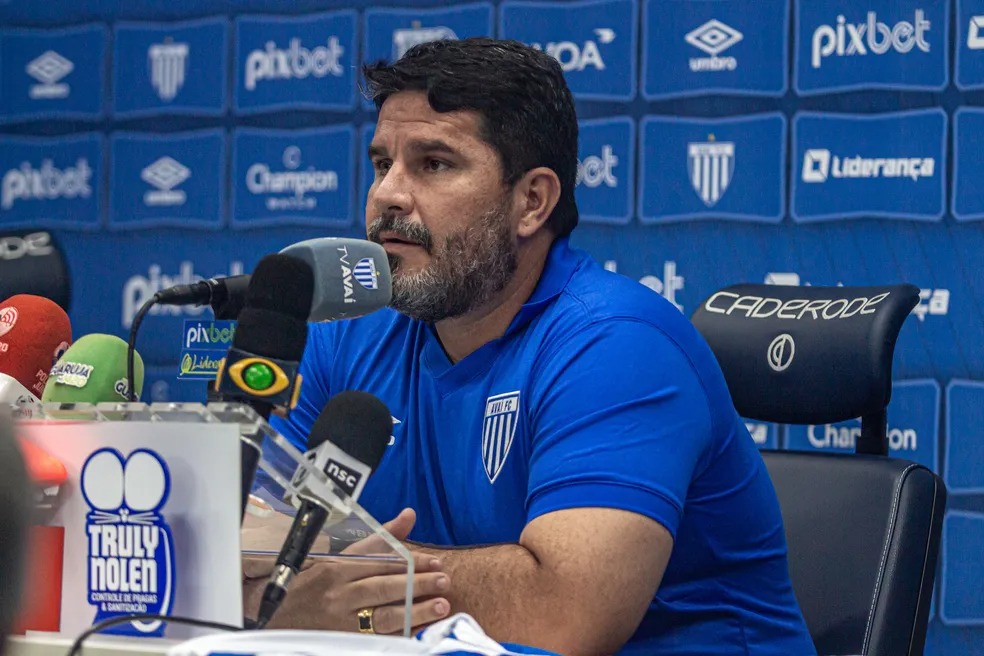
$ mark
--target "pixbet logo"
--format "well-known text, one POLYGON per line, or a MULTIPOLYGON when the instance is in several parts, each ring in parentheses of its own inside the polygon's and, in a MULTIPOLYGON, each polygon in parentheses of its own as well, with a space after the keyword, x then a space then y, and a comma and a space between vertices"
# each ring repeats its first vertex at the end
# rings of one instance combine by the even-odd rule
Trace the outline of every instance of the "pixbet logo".
POLYGON ((321 78, 330 75, 340 78, 345 72, 340 60, 344 52, 337 36, 332 36, 327 39, 327 46, 315 46, 312 50, 302 46, 300 38, 291 38, 287 50, 279 49, 274 41, 268 41, 265 45, 265 49, 251 51, 245 63, 245 88, 249 91, 255 90, 258 82, 266 80, 304 79, 310 76, 321 78))
POLYGON ((612 188, 618 187, 618 180, 614 174, 614 168, 618 165, 619 159, 615 154, 611 145, 606 144, 602 146, 601 155, 590 155, 579 161, 577 167, 576 185, 584 184, 587 188, 596 188, 602 185, 612 188))
POLYGON ((92 193, 90 182, 93 173, 86 158, 79 158, 74 167, 56 168, 51 159, 43 159, 40 168, 36 169, 28 162, 23 162, 19 168, 8 170, 3 177, 0 195, 0 208, 7 210, 11 209, 16 201, 86 198, 90 197, 92 193))
POLYGON ((892 49, 901 54, 909 53, 914 47, 925 53, 930 52, 930 46, 926 39, 926 33, 930 28, 930 21, 925 19, 923 10, 919 9, 915 11, 915 22, 900 21, 891 27, 885 23, 877 21, 876 12, 868 11, 866 23, 847 23, 844 15, 837 15, 836 26, 821 25, 814 31, 812 39, 811 66, 817 70, 821 67, 823 58, 831 56, 861 56, 869 54, 882 55, 892 49))
POLYGON ((591 67, 597 70, 605 70, 606 66, 598 44, 607 45, 612 43, 616 37, 615 31, 609 28, 598 28, 593 31, 597 40, 587 40, 581 44, 571 41, 548 42, 544 45, 539 43, 531 43, 531 47, 544 51, 559 61, 563 72, 582 71, 586 68, 591 67))
POLYGON ((235 332, 235 326, 221 327, 217 326, 213 323, 203 323, 194 324, 187 327, 184 340, 185 348, 190 348, 194 345, 201 346, 212 346, 216 345, 227 347, 231 345, 235 332))

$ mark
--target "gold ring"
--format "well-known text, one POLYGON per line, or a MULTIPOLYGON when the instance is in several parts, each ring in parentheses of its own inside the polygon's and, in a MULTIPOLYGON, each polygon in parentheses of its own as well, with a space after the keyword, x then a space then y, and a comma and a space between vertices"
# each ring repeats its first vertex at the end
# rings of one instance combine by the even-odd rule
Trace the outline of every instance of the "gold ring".
POLYGON ((375 608, 372 607, 368 608, 364 608, 358 611, 357 615, 359 623, 359 633, 371 634, 375 633, 373 625, 373 616, 375 608))

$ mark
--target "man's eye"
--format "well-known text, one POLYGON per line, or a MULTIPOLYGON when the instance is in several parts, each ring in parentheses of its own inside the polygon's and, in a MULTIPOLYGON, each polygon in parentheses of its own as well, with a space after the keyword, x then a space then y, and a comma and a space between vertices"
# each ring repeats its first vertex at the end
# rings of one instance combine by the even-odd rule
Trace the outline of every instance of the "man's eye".
POLYGON ((377 174, 385 174, 389 169, 391 165, 389 161, 383 160, 379 160, 374 163, 374 169, 377 174))
POLYGON ((431 172, 443 171, 447 169, 451 166, 445 162, 435 159, 428 159, 426 163, 426 169, 431 172))

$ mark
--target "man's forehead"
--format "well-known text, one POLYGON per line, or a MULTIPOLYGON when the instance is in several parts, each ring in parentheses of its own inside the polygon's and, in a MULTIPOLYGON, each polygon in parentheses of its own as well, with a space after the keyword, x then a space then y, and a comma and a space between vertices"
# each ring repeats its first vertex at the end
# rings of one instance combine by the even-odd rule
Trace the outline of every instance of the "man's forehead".
POLYGON ((403 135, 426 139, 440 138, 458 140, 455 145, 461 145, 460 140, 464 139, 478 143, 482 142, 479 132, 482 117, 475 110, 458 110, 450 112, 437 112, 429 104, 424 92, 400 92, 392 96, 385 101, 380 111, 375 132, 374 143, 394 137, 403 135))

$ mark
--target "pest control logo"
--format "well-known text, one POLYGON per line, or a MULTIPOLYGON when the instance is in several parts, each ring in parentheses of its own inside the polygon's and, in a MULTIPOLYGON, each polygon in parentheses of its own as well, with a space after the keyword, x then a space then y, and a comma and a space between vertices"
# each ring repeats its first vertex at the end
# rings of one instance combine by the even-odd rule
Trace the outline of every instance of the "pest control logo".
MULTIPOLYGON (((175 579, 174 550, 171 530, 161 512, 169 496, 170 478, 167 466, 159 455, 147 449, 136 449, 127 457, 115 449, 105 448, 93 453, 84 464, 81 477, 83 496, 91 509, 86 518, 86 539, 88 544, 87 575, 88 602, 97 609, 93 624, 112 617, 138 613, 169 614, 172 608, 175 579)), ((163 636, 164 624, 160 621, 134 622, 107 629, 106 633, 136 636, 163 636)))

